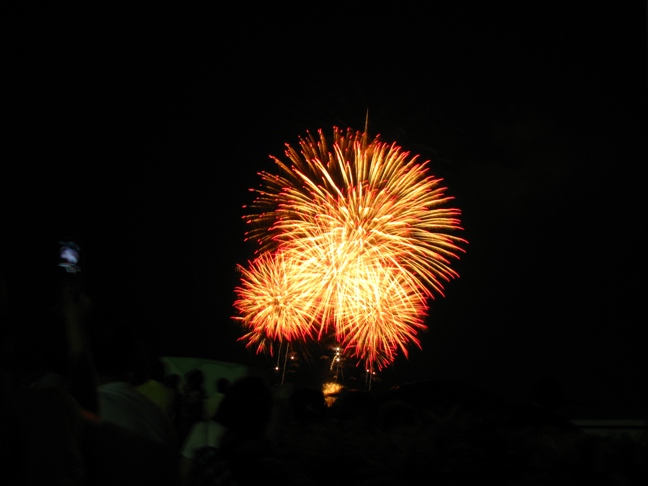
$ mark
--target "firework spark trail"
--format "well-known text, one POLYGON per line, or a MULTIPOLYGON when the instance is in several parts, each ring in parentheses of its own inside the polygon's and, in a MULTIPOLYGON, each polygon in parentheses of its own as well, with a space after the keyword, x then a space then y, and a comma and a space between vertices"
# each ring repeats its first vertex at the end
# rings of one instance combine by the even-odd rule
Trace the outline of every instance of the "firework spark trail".
POLYGON ((249 210, 248 222, 254 225, 247 233, 247 239, 258 240, 260 257, 243 274, 243 284, 237 291, 239 298, 235 305, 244 317, 240 318, 250 330, 244 339, 263 348, 267 340, 308 339, 317 331, 317 338, 333 332, 348 351, 371 367, 381 368, 391 363, 400 349, 406 356, 408 344, 420 345, 416 334, 424 328, 422 321, 427 311, 426 299, 443 293, 444 283, 459 275, 449 266, 466 241, 452 234, 460 228, 460 210, 447 207, 451 201, 439 179, 427 174, 427 163, 421 163, 394 144, 389 145, 376 139, 368 144, 366 133, 335 129, 331 148, 320 130, 318 140, 312 134, 300 139, 301 153, 287 144, 288 164, 272 156, 282 175, 260 172, 263 184, 249 210))

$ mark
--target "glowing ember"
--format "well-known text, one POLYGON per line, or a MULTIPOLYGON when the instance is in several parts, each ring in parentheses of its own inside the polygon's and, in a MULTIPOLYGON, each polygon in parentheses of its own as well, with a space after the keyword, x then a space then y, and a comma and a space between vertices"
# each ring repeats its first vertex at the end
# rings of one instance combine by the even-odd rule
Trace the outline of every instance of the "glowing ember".
POLYGON ((328 382, 323 384, 322 389, 326 405, 330 407, 334 404, 336 400, 338 395, 343 391, 343 386, 337 383, 332 382, 328 382))
POLYGON ((427 173, 427 163, 421 163, 394 144, 390 145, 375 139, 369 144, 366 133, 335 129, 331 148, 320 130, 318 139, 310 135, 300 141, 300 153, 287 144, 288 164, 273 157, 282 174, 260 173, 263 183, 246 219, 253 226, 246 238, 259 241, 259 255, 242 274, 241 285, 236 288, 238 317, 248 331, 242 339, 262 352, 272 341, 300 340, 334 334, 346 352, 362 361, 370 369, 388 366, 400 350, 406 355, 409 344, 420 345, 416 334, 424 328, 423 320, 427 312, 427 299, 443 292, 444 283, 459 275, 449 266, 466 241, 451 233, 460 229, 459 210, 446 207, 452 198, 446 196, 440 180, 427 173))

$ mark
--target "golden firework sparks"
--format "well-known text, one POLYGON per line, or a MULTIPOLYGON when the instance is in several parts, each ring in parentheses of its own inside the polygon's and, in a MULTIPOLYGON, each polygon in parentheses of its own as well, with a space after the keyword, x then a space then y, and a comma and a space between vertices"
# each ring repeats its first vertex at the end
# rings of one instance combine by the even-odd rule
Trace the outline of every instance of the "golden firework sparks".
POLYGON ((330 148, 321 130, 318 139, 311 135, 300 139, 300 153, 288 144, 286 149, 287 163, 273 157, 281 175, 261 171, 262 187, 255 190, 257 196, 246 218, 252 226, 245 237, 259 241, 259 256, 243 274, 243 285, 236 290, 239 296, 236 306, 250 332, 243 338, 262 347, 263 339, 308 339, 318 328, 317 337, 333 332, 345 348, 371 369, 384 367, 393 361, 399 350, 406 355, 408 344, 419 344, 417 333, 423 329, 428 298, 443 294, 444 283, 458 276, 450 266, 465 240, 453 234, 460 228, 460 210, 447 206, 451 201, 441 180, 428 173, 427 162, 422 163, 396 145, 383 143, 377 138, 369 143, 367 133, 351 130, 343 131, 335 128, 330 148))

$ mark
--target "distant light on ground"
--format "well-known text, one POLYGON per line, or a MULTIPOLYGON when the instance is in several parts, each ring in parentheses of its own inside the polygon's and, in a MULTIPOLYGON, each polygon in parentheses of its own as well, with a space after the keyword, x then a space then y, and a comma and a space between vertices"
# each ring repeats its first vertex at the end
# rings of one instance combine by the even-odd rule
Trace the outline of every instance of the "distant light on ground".
POLYGON ((330 382, 323 385, 322 389, 327 406, 330 407, 333 405, 339 394, 343 389, 343 386, 338 383, 330 382))

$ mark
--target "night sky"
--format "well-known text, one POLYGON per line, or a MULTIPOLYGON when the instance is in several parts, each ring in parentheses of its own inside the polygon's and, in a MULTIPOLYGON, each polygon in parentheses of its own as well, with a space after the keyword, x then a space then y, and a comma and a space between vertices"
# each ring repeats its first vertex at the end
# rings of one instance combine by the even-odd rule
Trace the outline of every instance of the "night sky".
POLYGON ((531 396, 538 379, 549 378, 561 382, 569 399, 604 415, 638 417, 648 410, 647 358, 645 165, 648 160, 646 5, 596 7, 584 2, 457 2, 437 6, 408 6, 408 2, 331 2, 293 7, 246 3, 221 7, 159 7, 128 9, 59 10, 16 1, 4 10, 3 99, 2 225, 4 262, 36 278, 45 266, 58 238, 69 235, 82 243, 88 291, 111 297, 124 316, 164 354, 232 360, 249 360, 232 322, 236 266, 250 259, 254 248, 244 241, 243 205, 253 201, 249 188, 259 185, 258 170, 274 170, 269 155, 282 157, 285 143, 295 144, 308 129, 363 128, 368 110, 369 132, 429 160, 432 173, 443 178, 462 215, 467 252, 455 266, 461 277, 446 286, 446 298, 433 301, 422 344, 384 374, 392 382, 429 378, 460 379, 515 396, 531 396))

